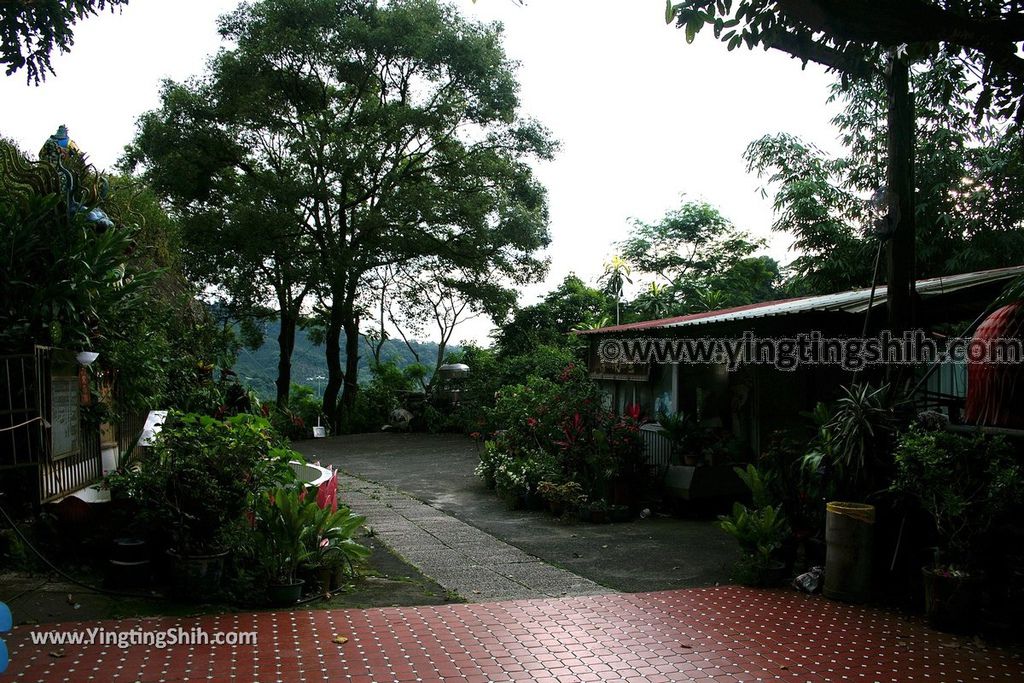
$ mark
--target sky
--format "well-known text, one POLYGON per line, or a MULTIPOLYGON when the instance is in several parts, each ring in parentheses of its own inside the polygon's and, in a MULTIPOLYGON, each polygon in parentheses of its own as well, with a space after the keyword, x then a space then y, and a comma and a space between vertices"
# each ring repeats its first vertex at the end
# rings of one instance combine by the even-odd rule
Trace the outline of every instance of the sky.
MULTIPOLYGON (((761 196, 762 181, 747 172, 741 155, 748 143, 767 133, 790 132, 826 150, 838 150, 837 133, 830 123, 837 109, 825 103, 832 78, 814 64, 807 67, 781 53, 742 49, 730 52, 707 31, 688 46, 681 31, 664 23, 664 0, 529 0, 525 8, 509 0, 453 0, 467 15, 504 24, 506 52, 518 62, 523 112, 542 121, 562 144, 558 157, 535 168, 548 190, 551 219, 550 271, 546 282, 524 289, 521 301, 530 304, 572 272, 592 283, 627 232, 631 217, 653 222, 687 198, 707 200, 741 228, 770 241, 768 253, 784 263, 792 259, 789 236, 771 233, 771 200, 761 196)), ((159 89, 162 79, 182 80, 203 70, 206 59, 220 47, 215 18, 238 4, 232 0, 132 0, 122 12, 87 19, 77 26, 71 53, 53 56, 54 74, 40 87, 26 85, 23 73, 0 78, 0 133, 35 151, 62 122, 98 168, 111 168, 134 133, 137 116, 159 105, 159 89)), ((491 324, 479 318, 468 322, 456 332, 455 339, 485 342, 491 324)))

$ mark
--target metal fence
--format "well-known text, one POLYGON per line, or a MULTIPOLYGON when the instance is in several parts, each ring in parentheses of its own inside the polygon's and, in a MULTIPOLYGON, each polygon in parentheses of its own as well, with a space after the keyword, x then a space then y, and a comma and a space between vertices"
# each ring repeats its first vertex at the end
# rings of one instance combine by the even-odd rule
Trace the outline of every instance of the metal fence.
POLYGON ((36 356, 32 354, 0 356, 0 470, 36 466, 41 460, 43 452, 42 437, 42 425, 39 399, 36 389, 39 383, 36 356))
POLYGON ((665 434, 663 428, 656 423, 649 423, 641 426, 640 431, 644 446, 645 458, 648 465, 652 467, 664 469, 670 465, 672 460, 672 444, 665 434))
POLYGON ((72 452, 55 455, 52 451, 50 421, 53 407, 52 385, 53 349, 37 347, 34 353, 0 356, 0 470, 25 469, 30 477, 35 478, 28 467, 37 469, 38 489, 35 496, 40 503, 50 502, 98 481, 102 475, 100 435, 98 427, 79 420, 77 427, 77 448, 72 452))
POLYGON ((80 450, 75 454, 55 461, 43 462, 39 468, 40 480, 41 502, 46 503, 62 497, 99 481, 102 476, 100 438, 99 430, 83 423, 80 434, 80 450))
POLYGON ((136 411, 123 418, 118 425, 118 449, 120 460, 119 465, 131 464, 136 460, 139 454, 138 444, 148 415, 148 411, 136 411))

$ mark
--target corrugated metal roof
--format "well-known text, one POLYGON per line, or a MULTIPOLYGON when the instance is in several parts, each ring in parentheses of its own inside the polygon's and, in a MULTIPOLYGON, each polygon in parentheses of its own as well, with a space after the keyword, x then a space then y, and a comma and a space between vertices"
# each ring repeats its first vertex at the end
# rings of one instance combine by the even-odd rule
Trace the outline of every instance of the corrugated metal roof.
MULTIPOLYGON (((862 313, 867 310, 871 296, 870 287, 833 294, 804 297, 766 302, 738 307, 657 320, 612 326, 593 330, 580 331, 579 334, 588 334, 684 327, 747 319, 780 316, 812 311, 862 313)), ((955 291, 976 285, 1003 280, 1009 280, 1024 274, 1024 265, 1011 267, 918 280, 916 284, 917 295, 926 298, 955 291)), ((881 285, 876 290, 873 306, 885 305, 887 286, 881 285)))

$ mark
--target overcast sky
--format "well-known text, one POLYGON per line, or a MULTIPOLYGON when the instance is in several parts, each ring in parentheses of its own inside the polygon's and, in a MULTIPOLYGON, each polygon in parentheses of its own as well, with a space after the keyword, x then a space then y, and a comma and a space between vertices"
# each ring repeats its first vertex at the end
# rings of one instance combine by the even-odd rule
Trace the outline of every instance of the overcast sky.
MULTIPOLYGON (((506 0, 457 0, 467 14, 505 23, 507 53, 520 62, 523 110, 546 124, 563 145, 556 160, 537 169, 548 190, 551 210, 551 270, 547 282, 522 294, 528 303, 572 272, 594 281, 613 250, 612 243, 624 237, 630 216, 652 221, 680 203, 680 195, 709 201, 740 227, 771 240, 770 254, 784 262, 791 259, 788 237, 771 234, 771 202, 759 196, 760 180, 746 173, 741 155, 748 142, 766 133, 787 131, 827 149, 837 149, 836 133, 829 122, 836 109, 825 105, 830 77, 811 64, 807 68, 779 53, 741 50, 729 52, 708 31, 687 46, 682 32, 664 23, 664 0, 530 0, 525 8, 506 0)), ((34 152, 59 124, 67 123, 73 138, 100 168, 112 166, 132 136, 137 115, 158 105, 158 87, 162 78, 183 79, 202 71, 206 58, 219 47, 214 19, 238 3, 231 0, 133 0, 122 13, 91 18, 78 25, 73 52, 53 58, 56 74, 39 87, 25 85, 24 74, 0 78, 0 131, 34 152)), ((470 321, 455 338, 483 340, 490 327, 482 321, 470 321)))

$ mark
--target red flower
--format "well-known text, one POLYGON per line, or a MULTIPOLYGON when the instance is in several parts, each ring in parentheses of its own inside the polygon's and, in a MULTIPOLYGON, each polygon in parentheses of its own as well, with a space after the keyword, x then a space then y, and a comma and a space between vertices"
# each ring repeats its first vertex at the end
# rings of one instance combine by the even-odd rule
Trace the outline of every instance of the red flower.
POLYGON ((529 417, 527 420, 527 425, 531 428, 535 428, 538 424, 539 423, 537 419, 533 417, 529 417))

